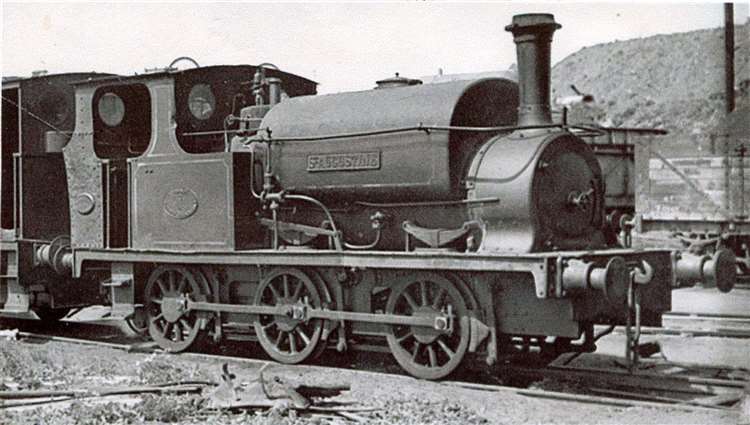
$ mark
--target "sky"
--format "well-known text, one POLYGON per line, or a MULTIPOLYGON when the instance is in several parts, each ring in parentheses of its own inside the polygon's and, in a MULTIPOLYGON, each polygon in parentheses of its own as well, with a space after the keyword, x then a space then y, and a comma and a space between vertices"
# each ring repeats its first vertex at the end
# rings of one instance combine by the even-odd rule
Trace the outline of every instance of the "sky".
MULTIPOLYGON (((2 47, 0 61, 3 76, 29 76, 34 70, 46 70, 51 73, 94 71, 130 75, 143 72, 145 68, 165 67, 177 56, 193 57, 200 65, 273 63, 283 70, 307 77, 320 83, 319 93, 370 89, 376 80, 392 76, 396 72, 408 77, 435 75, 441 68, 445 74, 505 70, 515 61, 515 49, 511 34, 503 30, 515 14, 534 12, 552 13, 563 28, 554 34, 552 57, 554 63, 586 46, 618 40, 722 26, 724 21, 722 3, 650 2, 549 3, 510 1, 487 3, 466 2, 246 3, 231 2, 217 3, 89 3, 17 3, 2 1, 2 47)), ((735 4, 735 21, 742 24, 748 20, 748 1, 735 4)), ((177 65, 184 68, 192 66, 184 62, 177 65)))

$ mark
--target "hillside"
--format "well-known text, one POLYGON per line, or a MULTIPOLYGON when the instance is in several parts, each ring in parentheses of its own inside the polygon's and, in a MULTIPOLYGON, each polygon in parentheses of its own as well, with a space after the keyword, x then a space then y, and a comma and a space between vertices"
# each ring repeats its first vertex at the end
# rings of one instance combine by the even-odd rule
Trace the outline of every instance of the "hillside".
MULTIPOLYGON (((574 84, 581 92, 593 94, 597 103, 582 114, 579 110, 575 117, 585 116, 608 120, 610 124, 618 126, 661 127, 677 134, 692 134, 709 132, 724 122, 724 28, 718 28, 606 43, 581 49, 555 65, 552 72, 552 98, 573 95, 570 85, 574 84), (603 110, 606 117, 600 116, 603 110)), ((747 83, 750 78, 750 22, 735 28, 735 83, 738 108, 749 102, 747 83)))

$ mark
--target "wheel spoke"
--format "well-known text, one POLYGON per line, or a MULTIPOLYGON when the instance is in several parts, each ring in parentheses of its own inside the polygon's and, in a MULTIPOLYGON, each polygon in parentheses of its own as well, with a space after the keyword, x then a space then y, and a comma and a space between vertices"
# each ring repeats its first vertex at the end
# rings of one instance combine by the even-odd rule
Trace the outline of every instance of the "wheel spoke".
POLYGON ((289 286, 288 275, 284 274, 283 277, 283 288, 284 298, 289 298, 289 286))
POLYGON ((173 270, 171 270, 167 273, 169 286, 169 292, 174 291, 175 287, 175 274, 174 276, 175 271, 173 270))
POLYGON ((174 330, 175 338, 177 342, 182 342, 184 338, 183 337, 183 329, 180 323, 181 322, 178 322, 174 324, 174 330))
POLYGON ((418 341, 416 341, 413 348, 412 353, 412 361, 415 362, 418 355, 419 354, 420 344, 418 341))
POLYGON ((162 295, 166 295, 169 291, 166 288, 164 283, 161 279, 157 279, 156 282, 162 294, 162 295))
POLYGON ((186 276, 183 276, 178 285, 176 292, 178 293, 182 293, 183 290, 188 281, 186 276))
POLYGON ((162 336, 167 337, 168 333, 167 332, 169 326, 169 322, 165 319, 161 319, 158 323, 158 327, 160 331, 162 334, 162 336))
POLYGON ((448 357, 452 359, 455 355, 455 352, 450 349, 447 345, 442 339, 438 339, 437 342, 440 347, 445 353, 448 357))
POLYGON ((163 334, 166 338, 171 340, 172 339, 170 334, 172 330, 173 326, 174 325, 170 322, 166 322, 166 323, 163 329, 163 334))
POLYGON ((419 307, 415 301, 412 297, 408 292, 404 291, 402 295, 403 297, 407 302, 412 310, 412 311, 416 311, 419 307))
POLYGON ((293 354, 296 354, 297 352, 296 345, 296 341, 293 332, 289 332, 288 336, 290 348, 290 352, 293 354))
POLYGON ((280 330, 278 334, 274 343, 274 347, 275 345, 278 349, 280 345, 283 337, 283 336, 286 332, 280 330))
POLYGON ((157 298, 159 299, 154 298, 149 301, 155 304, 160 305, 163 303, 163 298, 157 298))
POLYGON ((437 358, 436 353, 432 345, 427 345, 427 347, 429 358, 430 366, 433 367, 437 367, 437 358))
POLYGON ((151 322, 156 322, 162 319, 163 319, 163 315, 161 313, 156 316, 152 318, 151 317, 151 322))
POLYGON ((404 335, 402 336, 397 338, 397 340, 399 343, 399 344, 405 341, 409 338, 413 336, 413 332, 409 331, 404 335))
POLYGON ((438 292, 433 301, 432 307, 436 309, 438 309, 440 305, 440 303, 442 299, 447 292, 446 289, 441 287, 438 292))
POLYGON ((305 344, 305 346, 309 346, 311 341, 310 337, 307 336, 301 328, 297 327, 295 330, 297 334, 298 334, 305 344))
POLYGON ((427 286, 426 281, 419 281, 419 285, 421 301, 421 304, 423 307, 428 305, 428 301, 427 296, 428 298, 427 291, 427 286))
POLYGON ((278 304, 278 300, 282 299, 281 298, 281 297, 277 290, 274 286, 272 282, 268 284, 268 288, 270 289, 274 297, 274 305, 278 304))
POLYGON ((180 318, 179 322, 185 330, 189 332, 192 328, 192 327, 186 319, 182 318, 180 318))
POLYGON ((262 329, 265 330, 266 330, 276 325, 276 322, 274 321, 271 322, 265 325, 262 325, 262 329))
POLYGON ((297 301, 300 296, 302 289, 304 285, 301 281, 298 281, 291 298, 292 301, 297 301))

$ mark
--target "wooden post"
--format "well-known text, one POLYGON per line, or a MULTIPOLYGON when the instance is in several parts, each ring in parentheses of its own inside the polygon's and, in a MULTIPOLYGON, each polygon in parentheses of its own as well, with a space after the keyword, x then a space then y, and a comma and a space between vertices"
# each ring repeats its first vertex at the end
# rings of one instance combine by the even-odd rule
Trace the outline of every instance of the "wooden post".
POLYGON ((733 3, 725 3, 724 6, 725 28, 725 81, 726 103, 726 110, 727 114, 731 113, 735 108, 734 85, 734 22, 733 3))

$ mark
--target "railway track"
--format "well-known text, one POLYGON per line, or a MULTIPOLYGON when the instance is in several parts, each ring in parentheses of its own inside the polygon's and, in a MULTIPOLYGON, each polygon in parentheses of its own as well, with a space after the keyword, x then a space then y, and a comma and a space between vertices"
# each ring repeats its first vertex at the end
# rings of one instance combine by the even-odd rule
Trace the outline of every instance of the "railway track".
POLYGON ((704 370, 697 371, 695 366, 680 365, 665 363, 661 369, 662 373, 646 370, 629 373, 624 370, 582 367, 556 366, 552 365, 536 369, 519 366, 509 366, 508 372, 518 376, 527 376, 542 380, 552 380, 552 386, 567 383, 579 395, 597 395, 618 396, 626 399, 715 408, 730 406, 740 401, 745 395, 744 389, 749 382, 750 374, 745 371, 731 370, 724 368, 717 369, 700 367, 704 370), (681 370, 682 374, 670 374, 677 370, 681 370), (713 375, 725 377, 709 377, 713 375))
POLYGON ((663 321, 685 321, 687 320, 695 322, 720 323, 729 326, 750 327, 750 315, 738 315, 705 313, 683 312, 676 311, 663 314, 663 321))
MULTIPOLYGON (((678 335, 701 336, 732 338, 750 338, 750 316, 742 315, 723 315, 707 313, 677 312, 671 312, 663 315, 663 326, 659 327, 643 327, 640 334, 651 335, 678 335)), ((615 332, 625 332, 620 327, 615 332)))
MULTIPOLYGON (((725 368, 708 368, 701 366, 699 371, 694 365, 678 365, 666 363, 660 368, 662 373, 651 371, 638 371, 632 374, 622 370, 588 368, 565 366, 531 367, 513 364, 498 365, 493 373, 480 375, 468 373, 459 380, 442 382, 447 386, 458 386, 486 391, 511 392, 525 396, 624 407, 666 407, 692 410, 699 409, 730 409, 748 395, 742 390, 750 384, 750 371, 725 368)), ((155 344, 143 338, 130 337, 116 333, 94 333, 86 338, 62 336, 40 331, 21 331, 16 334, 19 339, 56 341, 62 343, 91 345, 133 352, 163 352, 155 344)), ((247 358, 247 344, 239 344, 244 348, 235 352, 223 350, 219 352, 183 353, 177 355, 201 361, 246 363, 261 366, 270 362, 262 359, 247 358)), ((335 373, 343 368, 375 377, 382 375, 403 375, 399 369, 369 364, 362 370, 363 364, 335 364, 292 366, 278 366, 321 369, 335 373)), ((372 353, 365 356, 372 361, 372 353)))
POLYGON ((671 312, 663 316, 663 324, 665 325, 660 328, 645 328, 643 333, 683 334, 691 334, 695 336, 711 336, 737 338, 750 338, 750 316, 742 315, 724 315, 704 313, 680 312, 671 312))

